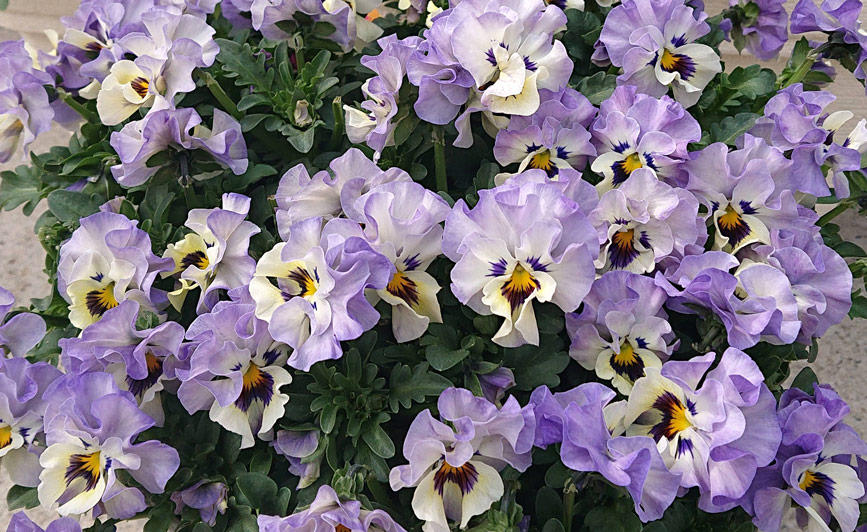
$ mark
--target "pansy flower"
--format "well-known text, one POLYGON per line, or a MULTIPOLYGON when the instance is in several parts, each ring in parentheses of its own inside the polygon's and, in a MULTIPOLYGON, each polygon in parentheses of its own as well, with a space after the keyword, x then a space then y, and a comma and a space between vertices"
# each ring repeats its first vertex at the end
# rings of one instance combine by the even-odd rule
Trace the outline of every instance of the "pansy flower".
POLYGON ((701 132, 699 124, 679 103, 664 95, 658 98, 637 92, 637 87, 620 85, 616 88, 610 97, 601 103, 598 115, 591 127, 592 139, 599 154, 592 162, 591 169, 604 177, 596 188, 602 193, 623 183, 636 169, 645 168, 661 178, 670 179, 676 176, 679 164, 688 157, 687 144, 700 140, 701 132))
POLYGON ((41 469, 39 465, 39 453, 44 447, 35 441, 43 433, 43 416, 46 407, 43 397, 46 390, 61 374, 59 370, 46 362, 32 363, 23 358, 4 359, 0 357, 0 464, 15 484, 30 487, 38 486, 41 469))
POLYGON ((311 19, 315 22, 329 24, 335 29, 327 38, 340 46, 344 52, 359 51, 382 35, 383 29, 372 21, 377 15, 377 9, 383 5, 382 0, 323 0, 232 0, 238 7, 251 12, 251 21, 254 28, 262 32, 265 37, 275 40, 284 40, 290 36, 283 30, 281 22, 295 20, 297 12, 306 16, 305 22, 311 19))
POLYGON ((152 253, 150 239, 147 233, 136 227, 137 221, 130 220, 123 215, 109 212, 99 212, 80 220, 80 225, 60 248, 58 271, 58 291, 69 302, 70 322, 81 330, 98 320, 108 311, 118 306, 120 302, 130 299, 138 302, 143 308, 154 311, 165 302, 165 295, 150 288, 158 273, 171 269, 171 259, 161 259, 152 253))
POLYGON ((457 264, 451 271, 452 289, 457 299, 482 315, 493 314, 504 318, 503 324, 492 339, 501 346, 514 347, 527 343, 538 345, 539 338, 532 301, 552 302, 567 312, 575 310, 590 288, 594 274, 592 262, 598 254, 599 242, 594 230, 576 202, 563 194, 567 183, 551 182, 543 171, 530 170, 493 189, 480 191, 478 204, 472 210, 460 199, 446 220, 443 241, 443 253, 457 264))
POLYGON ((790 190, 785 190, 775 195, 777 187, 764 162, 758 159, 745 161, 729 151, 725 144, 715 143, 700 151, 692 154, 692 159, 683 166, 689 177, 687 187, 709 210, 709 225, 715 229, 714 249, 735 252, 752 243, 769 244, 772 231, 782 229, 811 231, 817 215, 809 209, 799 208, 790 190))
POLYGON ((789 17, 782 0, 729 0, 729 6, 742 6, 744 15, 741 20, 735 20, 736 27, 732 30, 740 33, 732 37, 739 50, 745 48, 757 58, 766 61, 775 58, 780 52, 788 39, 788 25, 789 17))
POLYGON ((34 68, 32 59, 25 47, 24 40, 0 42, 0 70, 5 74, 0 82, 0 162, 6 162, 14 158, 23 159, 29 146, 37 136, 50 128, 54 113, 44 86, 54 84, 51 76, 44 72, 34 68))
POLYGON ((46 325, 43 319, 37 314, 23 312, 6 319, 13 307, 15 300, 13 294, 4 288, 0 286, 0 359, 8 356, 19 357, 24 355, 41 341, 46 331, 46 325))
POLYGON ((590 214, 590 219, 599 232, 605 243, 595 264, 600 271, 615 270, 625 270, 637 273, 650 273, 656 268, 656 263, 673 254, 682 256, 687 245, 700 243, 704 240, 705 230, 698 215, 699 203, 691 193, 679 188, 674 188, 658 180, 649 170, 640 169, 635 171, 617 188, 604 193, 595 209, 590 214))
POLYGON ((590 135, 586 130, 597 111, 585 97, 573 89, 565 88, 559 92, 540 90, 540 106, 531 116, 511 116, 508 127, 497 134, 494 149, 494 156, 502 166, 519 163, 518 173, 530 168, 544 170, 550 177, 555 178, 560 168, 572 168, 582 170, 588 157, 596 155, 596 150, 590 142, 590 135))
POLYGON ((424 529, 431 532, 448 532, 450 520, 465 528, 473 516, 483 513, 504 494, 504 486, 499 471, 508 464, 521 472, 531 465, 530 453, 534 439, 535 421, 532 406, 521 408, 514 397, 510 397, 502 407, 498 408, 483 398, 473 396, 469 390, 449 388, 440 395, 437 405, 442 421, 435 419, 427 409, 416 416, 409 428, 403 447, 403 454, 409 463, 391 469, 389 480, 394 491, 407 487, 415 487, 412 506, 417 517, 425 522, 424 529))
POLYGON ((366 98, 360 105, 360 109, 344 104, 347 137, 354 143, 365 143, 379 153, 387 146, 394 146, 394 132, 397 122, 391 122, 398 111, 398 97, 406 72, 406 61, 422 39, 412 36, 400 40, 393 34, 377 40, 382 52, 377 56, 362 56, 361 63, 375 72, 377 75, 365 81, 360 89, 366 98))
POLYGON ((259 515, 258 524, 260 532, 316 532, 328 530, 343 531, 397 532, 407 532, 383 510, 365 510, 359 501, 341 499, 332 487, 324 485, 319 487, 315 498, 308 508, 286 517, 259 515))
POLYGON ((322 455, 315 452, 319 449, 319 434, 318 430, 300 431, 279 430, 272 444, 277 453, 285 457, 290 463, 289 472, 300 479, 295 489, 302 489, 311 485, 319 478, 322 455))
POLYGON ((180 14, 164 8, 153 8, 141 15, 144 31, 131 32, 119 39, 118 43, 126 53, 133 54, 135 60, 124 59, 114 63, 103 81, 97 97, 97 108, 101 121, 106 125, 115 125, 121 123, 143 106, 152 106, 161 109, 174 107, 174 98, 177 94, 190 92, 196 88, 191 76, 195 67, 206 67, 212 65, 220 48, 213 39, 215 31, 202 18, 188 14, 180 14))
POLYGON ((651 436, 656 442, 656 446, 670 471, 681 475, 680 485, 685 488, 697 486, 700 494, 699 508, 711 512, 729 510, 746 493, 759 467, 767 466, 773 459, 781 438, 781 432, 775 421, 775 399, 765 384, 761 371, 747 354, 730 347, 723 354, 717 366, 708 372, 717 357, 713 352, 687 361, 669 361, 660 368, 646 368, 646 375, 636 381, 630 394, 620 422, 628 435, 651 436))
POLYGON ((6 532, 82 532, 81 526, 77 520, 67 517, 55 519, 44 529, 39 526, 35 523, 23 512, 18 512, 12 515, 6 532))
POLYGON ((199 315, 187 329, 187 338, 189 342, 184 358, 185 366, 176 368, 176 375, 182 381, 177 393, 182 404, 191 414, 199 410, 209 410, 209 418, 230 431, 240 435, 242 448, 253 447, 256 437, 268 441, 273 439, 273 424, 282 416, 289 397, 279 389, 293 380, 283 366, 287 358, 287 348, 269 336, 267 323, 256 317, 254 304, 245 287, 230 292, 232 300, 218 302, 211 312, 199 315))
POLYGON ((183 510, 188 507, 198 510, 202 520, 210 526, 215 526, 217 514, 225 514, 228 507, 228 487, 222 482, 197 481, 191 486, 171 494, 170 499, 175 505, 174 514, 181 515, 183 510))
POLYGON ((56 380, 45 396, 48 405, 45 413, 46 448, 39 460, 43 468, 38 489, 39 500, 43 506, 56 509, 61 516, 82 514, 99 505, 97 512, 116 519, 127 519, 146 509, 144 497, 139 488, 123 486, 116 472, 123 469, 150 493, 162 493, 167 482, 179 467, 179 457, 175 449, 156 440, 134 443, 140 433, 153 426, 154 420, 140 410, 131 395, 118 389, 112 376, 101 372, 93 372, 78 376, 70 374, 56 380))
POLYGON ((843 420, 849 413, 849 407, 830 386, 815 383, 812 396, 794 387, 781 395, 777 418, 782 431, 782 440, 773 465, 760 469, 750 491, 742 502, 743 507, 754 517, 753 522, 762 531, 778 531, 785 517, 794 513, 796 524, 809 530, 831 530, 830 526, 834 520, 842 531, 851 532, 856 528, 859 516, 859 503, 865 492, 861 470, 867 453, 867 444, 843 420))
MULTIPOLYGON (((121 162, 111 167, 112 175, 118 183, 125 187, 134 187, 144 184, 161 169, 162 165, 154 164, 151 158, 156 154, 169 150, 187 151, 201 150, 209 154, 216 161, 237 175, 243 174, 248 166, 246 143, 241 132, 241 126, 234 118, 218 109, 214 109, 212 128, 205 126, 194 108, 154 110, 141 120, 126 124, 122 129, 111 134, 110 142, 121 162)), ((211 178, 215 173, 179 175, 180 180, 211 178)), ((181 171, 189 171, 189 165, 185 165, 181 171)), ((188 156, 182 153, 181 157, 188 156)))
POLYGON ((859 1, 845 0, 799 0, 792 12, 790 28, 792 34, 815 32, 822 32, 829 35, 829 40, 835 35, 847 45, 857 45, 860 49, 855 65, 854 74, 856 79, 863 80, 867 77, 863 64, 867 57, 867 36, 861 24, 862 5, 859 1))
POLYGON ((585 369, 594 370, 601 379, 612 381, 612 385, 623 394, 628 395, 634 382, 643 376, 646 367, 659 368, 672 352, 674 336, 663 307, 668 295, 649 278, 626 272, 607 272, 595 281, 583 304, 582 312, 566 314, 566 325, 571 339, 570 356, 580 363, 585 369))
POLYGON ((394 267, 388 258, 373 250, 364 237, 361 227, 354 220, 334 219, 323 225, 320 218, 311 218, 291 226, 288 241, 278 243, 259 260, 249 289, 256 306, 256 316, 268 323, 268 330, 275 339, 288 345, 293 349, 288 365, 305 372, 317 361, 341 358, 343 352, 340 342, 357 338, 377 323, 379 314, 364 297, 365 289, 383 290, 394 274, 394 267))
POLYGON ((394 268, 394 272, 386 287, 371 293, 392 306, 392 328, 397 342, 405 342, 418 338, 424 333, 430 323, 441 323, 440 307, 436 295, 440 288, 435 278, 425 271, 440 253, 442 248, 442 224, 450 210, 448 204, 438 195, 413 182, 395 182, 377 186, 356 201, 355 208, 362 216, 355 220, 364 224, 364 235, 373 248, 390 260, 394 268))
POLYGON ((353 208, 356 199, 377 185, 394 181, 412 181, 411 177, 404 171, 396 167, 383 170, 356 148, 351 148, 344 154, 332 160, 329 164, 329 170, 323 170, 311 176, 303 164, 297 165, 289 170, 281 177, 276 196, 277 207, 276 212, 277 225, 281 236, 285 239, 289 238, 289 228, 297 222, 320 216, 325 221, 345 213, 348 217, 356 218, 358 214, 353 208))
POLYGON ((250 208, 250 198, 236 193, 224 193, 222 200, 222 208, 206 209, 194 209, 189 212, 185 226, 192 230, 180 242, 169 244, 164 255, 174 261, 175 269, 171 272, 164 272, 162 276, 179 275, 178 288, 167 295, 176 310, 180 310, 187 292, 196 288, 200 289, 197 311, 201 313, 214 306, 218 298, 218 290, 230 290, 248 285, 255 269, 255 261, 248 254, 249 240, 261 230, 251 222, 245 220, 250 208))
POLYGON ((626 436, 612 433, 617 423, 613 421, 623 404, 611 403, 615 395, 613 391, 598 383, 586 383, 567 391, 554 393, 544 386, 533 391, 530 400, 536 420, 535 445, 542 448, 552 444, 560 444, 560 457, 565 466, 575 471, 598 472, 613 484, 625 487, 633 499, 636 513, 643 522, 659 519, 677 495, 681 475, 670 472, 656 448, 655 442, 648 436, 626 436))
POLYGON ((162 426, 164 419, 160 393, 164 388, 164 381, 174 378, 173 370, 184 334, 184 329, 180 324, 170 321, 142 330, 136 327, 140 307, 136 302, 128 300, 120 303, 115 310, 83 331, 79 337, 62 339, 57 343, 61 349, 61 360, 66 371, 79 374, 92 371, 105 371, 115 378, 118 388, 130 392, 135 398, 140 408, 154 419, 157 425, 162 426))
POLYGON ((659 2, 648 0, 628 0, 611 10, 605 20, 593 59, 599 61, 606 59, 615 66, 623 68, 623 73, 618 78, 618 82, 625 85, 635 85, 640 91, 655 97, 661 97, 671 88, 675 99, 687 107, 694 105, 698 100, 704 87, 722 70, 719 57, 711 47, 695 42, 711 29, 705 21, 707 15, 701 11, 698 15, 681 0, 666 0, 659 2))

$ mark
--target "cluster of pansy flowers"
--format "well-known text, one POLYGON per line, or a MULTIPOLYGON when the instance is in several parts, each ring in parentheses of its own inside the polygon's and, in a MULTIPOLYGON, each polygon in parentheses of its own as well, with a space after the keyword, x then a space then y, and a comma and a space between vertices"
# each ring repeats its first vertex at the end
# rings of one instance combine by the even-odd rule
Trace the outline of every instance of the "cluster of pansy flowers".
MULTIPOLYGON (((718 143, 690 152, 703 133, 689 111, 722 66, 714 49, 697 41, 710 31, 704 11, 680 0, 627 0, 610 9, 591 60, 620 70, 617 89, 597 107, 567 84, 574 66, 558 36, 568 20, 563 9, 582 9, 582 2, 462 0, 443 10, 424 0, 398 3, 288 0, 154 1, 83 1, 53 53, 32 54, 21 42, 0 45, 0 64, 17 74, 0 83, 0 161, 19 153, 54 120, 66 122, 70 113, 61 100, 50 102, 44 84, 95 101, 102 123, 122 126, 110 136, 119 160, 110 173, 123 188, 141 186, 158 172, 150 157, 167 149, 203 150, 236 175, 247 170, 246 146, 237 120, 215 108, 210 129, 195 109, 175 106, 176 96, 194 90, 193 70, 213 64, 218 50, 206 18, 217 6, 232 23, 277 40, 294 17, 326 23, 344 53, 377 42, 383 53, 360 60, 376 74, 361 87, 365 102, 345 107, 347 136, 375 151, 373 160, 354 147, 312 175, 302 163, 282 175, 275 197, 279 242, 255 261, 247 249, 260 228, 248 220, 250 197, 224 193, 220 207, 190 210, 182 238, 155 254, 149 235, 110 201, 85 219, 60 248, 56 285, 80 334, 60 341, 60 369, 23 358, 46 333, 41 317, 22 312, 2 321, 14 302, 0 289, 0 462, 17 485, 37 487, 40 501, 63 516, 87 513, 126 520, 147 508, 143 491, 120 481, 128 476, 149 493, 160 493, 179 466, 178 452, 158 440, 137 441, 143 431, 164 421, 162 394, 175 394, 189 414, 202 410, 249 448, 262 439, 288 460, 301 489, 319 477, 318 432, 275 429, 288 404, 292 375, 343 356, 343 344, 377 325, 383 305, 390 305, 393 340, 410 343, 443 320, 437 295, 444 287, 426 269, 441 255, 452 262, 450 291, 461 304, 499 321, 492 341, 506 348, 540 344, 534 308, 550 301, 564 313, 574 361, 600 379, 560 392, 538 387, 523 406, 508 391, 515 381, 507 367, 485 377, 483 398, 453 387, 414 419, 403 440, 404 463, 390 470, 391 489, 413 489, 412 508, 427 532, 466 526, 504 495, 503 469, 529 469, 534 448, 555 447, 567 469, 596 473, 627 490, 642 521, 658 520, 677 496, 697 487, 700 509, 715 513, 741 506, 762 530, 777 530, 786 513, 795 512, 799 525, 854 529, 863 496, 867 445, 843 420, 849 408, 827 385, 816 385, 812 394, 790 389, 777 402, 746 350, 759 342, 808 344, 847 315, 853 280, 846 262, 822 241, 811 204, 814 197, 849 195, 845 172, 860 170, 867 127, 862 119, 844 140, 834 136, 853 114, 826 111, 834 96, 791 84, 769 100, 759 121, 731 147, 718 143), (458 148, 473 144, 472 115, 478 113, 504 170, 471 208, 463 199, 452 205, 398 168, 380 168, 377 156, 393 142, 403 84, 417 88, 414 114, 431 124, 456 126, 458 148), (719 321, 730 348, 682 360, 670 359, 678 346, 668 311, 719 321), (428 27, 419 37, 384 36, 372 20, 394 9, 408 19, 427 17, 428 27), (187 297, 195 298, 196 319, 188 326, 160 319, 142 328, 139 318, 182 307, 187 297), (159 277, 175 280, 171 292, 153 287, 159 277), (581 176, 590 168, 595 186, 581 176)), ((309 507, 287 517, 259 515, 261 530, 405 530, 385 513, 342 498, 326 484, 309 507)), ((852 7, 800 0, 791 18, 791 32, 826 31, 867 49, 852 7)), ((776 56, 786 39, 787 14, 779 1, 756 3, 763 17, 738 21, 748 49, 763 58, 776 56)), ((198 479, 170 497, 177 509, 194 508, 211 525, 227 506, 227 485, 198 479)), ((48 530, 77 530, 77 523, 61 518, 48 530)), ((37 530, 18 514, 9 530, 37 530)))

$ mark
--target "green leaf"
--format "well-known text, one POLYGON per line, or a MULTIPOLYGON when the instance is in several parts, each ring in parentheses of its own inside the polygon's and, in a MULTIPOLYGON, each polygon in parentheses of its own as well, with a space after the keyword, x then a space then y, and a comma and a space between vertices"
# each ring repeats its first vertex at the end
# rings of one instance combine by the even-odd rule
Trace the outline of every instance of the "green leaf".
POLYGON ((541 532, 565 532, 564 526, 560 520, 556 518, 550 518, 541 529, 541 532))
POLYGON ((721 122, 710 125, 710 143, 715 142, 721 142, 726 144, 733 145, 736 139, 751 128, 754 124, 759 115, 745 112, 724 118, 721 122))
POLYGON ((5 210, 10 210, 25 203, 24 211, 27 216, 31 213, 41 198, 42 183, 39 170, 28 166, 19 166, 14 171, 5 171, 0 174, 0 206, 5 210))
POLYGON ((413 402, 422 403, 428 396, 437 396, 444 390, 454 384, 441 375, 429 372, 427 363, 419 363, 411 369, 406 364, 396 364, 390 376, 389 383, 389 406, 393 412, 397 412, 400 405, 406 408, 410 408, 413 402))
POLYGON ((598 105, 612 94, 616 85, 616 76, 602 72, 598 72, 590 76, 582 78, 578 83, 576 89, 584 95, 593 105, 598 105))
POLYGON ((377 424, 362 434, 362 439, 377 456, 387 459, 393 457, 395 453, 395 446, 391 439, 381 425, 377 424))
POLYGON ((144 532, 162 532, 170 529, 174 519, 174 515, 171 501, 165 501, 165 502, 153 508, 148 511, 148 520, 143 529, 144 532))
POLYGON ((760 96, 772 93, 775 89, 776 75, 772 70, 766 68, 762 68, 758 65, 751 65, 745 68, 743 67, 736 67, 731 73, 727 75, 725 86, 750 99, 755 99, 760 96))
POLYGON ((641 530, 641 523, 637 516, 633 513, 625 513, 612 511, 612 508, 602 506, 598 506, 589 511, 584 519, 584 523, 585 527, 591 530, 604 530, 607 532, 637 532, 641 530))
POLYGON ((38 493, 36 488, 25 487, 17 485, 13 485, 7 493, 6 499, 8 510, 10 511, 22 508, 25 509, 30 509, 39 505, 38 493))
POLYGON ((543 486, 536 492, 535 503, 535 517, 542 521, 546 521, 552 519, 558 519, 563 513, 563 505, 560 493, 552 488, 547 486, 543 486))
POLYGON ((261 473, 250 472, 238 475, 236 479, 236 495, 241 504, 247 504, 253 508, 261 510, 267 508, 270 501, 274 500, 277 496, 278 490, 277 484, 265 474, 261 473))
POLYGON ((858 318, 867 319, 867 297, 866 297, 857 292, 852 295, 852 305, 848 313, 849 317, 853 319, 858 318))
POLYGON ((447 347, 440 345, 431 345, 425 351, 425 355, 427 360, 434 369, 438 371, 445 371, 453 367, 465 359, 471 353, 466 349, 460 349, 452 350, 447 347))
POLYGON ((791 386, 799 389, 809 394, 813 394, 813 384, 818 382, 818 378, 813 370, 809 366, 802 368, 802 369, 794 379, 791 386))
POLYGON ((234 83, 241 87, 254 86, 257 92, 267 92, 271 90, 275 73, 273 69, 268 71, 265 65, 266 59, 265 54, 255 54, 248 43, 240 43, 225 39, 215 39, 220 48, 217 60, 221 65, 226 77, 234 78, 234 83))

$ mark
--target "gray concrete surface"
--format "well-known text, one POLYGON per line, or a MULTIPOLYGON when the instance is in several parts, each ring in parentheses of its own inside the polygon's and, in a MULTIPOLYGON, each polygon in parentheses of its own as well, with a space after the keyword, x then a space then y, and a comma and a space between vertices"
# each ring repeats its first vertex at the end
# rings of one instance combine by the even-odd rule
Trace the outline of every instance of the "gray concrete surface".
MULTIPOLYGON (((851 423, 863 434, 867 434, 867 402, 861 396, 867 376, 867 364, 864 360, 867 345, 865 321, 852 321, 847 319, 821 339, 819 359, 814 369, 822 380, 833 384, 852 407, 851 423)), ((21 303, 25 305, 30 298, 47 295, 50 287, 45 281, 42 271, 44 252, 32 232, 33 223, 40 210, 32 217, 25 217, 20 210, 0 213, 0 284, 13 292, 21 303)), ((0 13, 0 40, 13 39, 22 36, 38 46, 45 46, 47 42, 42 32, 45 28, 63 32, 58 17, 73 12, 78 3, 76 0, 12 0, 8 10, 0 13)), ((842 71, 831 90, 839 97, 833 109, 849 109, 861 117, 867 116, 867 103, 863 87, 849 73, 842 71)), ((860 217, 851 212, 838 219, 847 238, 863 247, 867 247, 867 217, 860 217)), ((731 46, 726 46, 723 55, 729 70, 736 65, 755 63, 749 55, 739 56, 731 46)), ((8 479, 0 477, 0 530, 5 530, 10 515, 5 506, 5 493, 9 486, 8 479)), ((64 141, 68 133, 58 130, 45 135, 36 142, 36 149, 43 149, 64 141)), ((26 512, 43 526, 53 518, 50 512, 36 509, 26 512)), ((779 72, 791 49, 791 42, 779 60, 765 64, 779 72)), ((708 13, 717 13, 727 1, 713 0, 708 3, 708 13)), ((128 530, 138 530, 141 523, 130 523, 128 530)), ((789 9, 795 3, 790 0, 789 9)), ((2 169, 14 166, 7 164, 2 169)))

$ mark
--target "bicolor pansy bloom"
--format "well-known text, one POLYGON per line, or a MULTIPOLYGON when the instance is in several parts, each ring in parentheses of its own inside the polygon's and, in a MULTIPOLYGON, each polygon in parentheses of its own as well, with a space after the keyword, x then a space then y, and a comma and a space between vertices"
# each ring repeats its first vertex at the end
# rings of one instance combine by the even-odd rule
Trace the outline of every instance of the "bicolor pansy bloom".
POLYGON ((349 217, 355 219, 361 215, 353 209, 356 199, 378 185, 394 181, 412 181, 410 175, 396 166, 383 171, 359 149, 351 148, 344 154, 331 160, 327 169, 310 176, 304 164, 299 164, 290 169, 281 177, 275 197, 277 203, 276 218, 279 232, 285 241, 290 236, 289 229, 295 223, 319 216, 324 222, 344 214, 349 217))
POLYGON ((284 367, 287 359, 287 347, 273 340, 268 331, 268 324, 256 317, 254 304, 245 287, 231 291, 232 301, 220 301, 210 313, 202 314, 188 327, 187 334, 189 354, 185 357, 187 367, 177 367, 176 374, 181 381, 177 396, 189 413, 209 409, 209 417, 230 431, 240 435, 242 448, 253 447, 256 437, 268 441, 273 439, 273 424, 282 417, 289 396, 281 391, 281 387, 292 382, 292 377, 284 367))
POLYGON ((443 421, 435 419, 429 410, 425 410, 416 416, 409 428, 402 452, 409 463, 392 469, 389 478, 392 490, 414 487, 412 507, 417 517, 425 522, 424 531, 445 532, 449 530, 449 522, 454 522, 464 529, 473 517, 484 512, 504 494, 504 485, 499 471, 508 464, 522 472, 531 464, 530 453, 534 439, 535 421, 532 407, 521 408, 512 396, 500 409, 483 398, 473 396, 469 390, 449 388, 440 395, 437 406, 443 421))
POLYGON ((83 331, 78 337, 61 339, 58 344, 61 349, 61 362, 68 372, 79 374, 91 371, 105 371, 114 377, 119 389, 131 392, 141 409, 153 418, 158 426, 162 426, 164 419, 160 393, 164 388, 164 382, 174 378, 173 368, 176 364, 185 331, 180 324, 170 321, 143 330, 137 327, 140 307, 136 302, 127 300, 119 304, 117 309, 83 331))
POLYGON ((771 232, 778 229, 812 231, 817 216, 812 210, 799 207, 795 201, 791 190, 776 191, 777 187, 767 167, 759 160, 745 163, 741 160, 739 152, 730 152, 725 144, 715 143, 697 153, 683 166, 689 177, 687 188, 709 209, 708 225, 716 231, 713 249, 734 253, 752 243, 771 244, 771 232))
POLYGON ((130 33, 118 39, 118 45, 135 59, 123 59, 114 63, 103 81, 97 96, 97 110, 103 125, 118 125, 142 107, 149 106, 159 109, 173 108, 176 94, 190 92, 196 88, 191 76, 193 68, 211 66, 220 50, 213 38, 215 30, 208 25, 203 18, 163 8, 154 8, 141 13, 142 30, 130 33))
POLYGON ((539 169, 545 171, 550 178, 555 178, 561 168, 571 168, 582 171, 588 157, 596 155, 596 149, 590 142, 590 135, 586 129, 595 115, 596 110, 585 97, 573 89, 567 87, 560 91, 540 90, 540 106, 532 115, 527 117, 515 115, 511 117, 507 128, 497 133, 494 149, 494 155, 500 165, 505 166, 518 162, 518 173, 528 169, 539 169))
POLYGON ((696 103, 706 85, 722 70, 719 57, 711 47, 695 41, 710 31, 704 11, 698 14, 681 0, 666 0, 659 2, 651 0, 628 0, 612 10, 605 20, 594 57, 597 62, 607 58, 614 66, 622 67, 623 73, 617 78, 620 84, 636 86, 640 91, 656 97, 664 95, 671 89, 675 99, 688 108, 696 103))
POLYGON ((699 203, 690 192, 679 188, 674 188, 656 179, 651 171, 640 169, 631 174, 619 187, 605 192, 590 215, 591 220, 605 240, 595 264, 600 271, 623 270, 639 273, 648 273, 654 271, 657 263, 673 254, 682 255, 687 245, 702 244, 705 239, 705 230, 698 215, 699 203))
POLYGON ((196 288, 200 289, 197 311, 201 313, 210 308, 216 303, 218 296, 217 290, 230 290, 248 284, 255 270, 255 261, 248 254, 249 241, 252 236, 261 231, 256 225, 246 219, 250 206, 250 198, 236 193, 224 193, 222 200, 222 208, 206 209, 194 209, 189 212, 185 226, 192 230, 179 242, 168 245, 164 257, 173 259, 175 268, 172 272, 165 272, 162 276, 178 275, 178 288, 167 295, 175 309, 180 310, 187 293, 196 288))
POLYGON ((0 43, 0 70, 5 74, 0 82, 0 162, 6 162, 12 159, 25 159, 29 145, 42 133, 50 129, 55 113, 46 91, 46 86, 53 86, 55 82, 52 76, 34 66, 34 62, 23 39, 16 41, 7 41, 0 43))
POLYGON ((358 223, 345 219, 334 219, 323 225, 321 218, 310 218, 291 226, 288 241, 278 243, 259 260, 249 289, 256 306, 256 316, 268 323, 268 329, 273 338, 290 346, 293 350, 287 364, 306 372, 317 361, 341 358, 343 352, 340 342, 356 338, 377 323, 379 314, 364 297, 364 289, 385 290, 396 269, 387 258, 370 247, 358 223))
POLYGON ((132 444, 141 432, 153 426, 154 420, 139 409, 129 393, 118 389, 111 375, 101 372, 92 372, 80 376, 67 375, 58 380, 46 397, 48 406, 45 413, 46 448, 39 458, 42 469, 38 491, 40 503, 46 507, 55 508, 62 516, 83 514, 100 504, 100 511, 115 519, 128 519, 146 508, 144 497, 137 488, 124 486, 115 473, 123 469, 150 493, 161 493, 179 465, 179 455, 173 448, 154 440, 132 444))
POLYGON ((427 329, 429 323, 441 323, 440 307, 436 295, 440 289, 439 283, 426 270, 441 253, 443 231, 441 225, 450 211, 448 204, 438 195, 413 182, 393 182, 376 187, 356 201, 355 210, 361 214, 357 221, 364 225, 364 235, 373 248, 387 258, 394 267, 394 273, 384 288, 370 292, 392 306, 392 328, 397 342, 406 342, 420 337, 427 329))
POLYGON ((137 222, 130 220, 123 215, 110 212, 99 212, 80 220, 80 226, 73 233, 72 237, 61 246, 58 268, 58 290, 70 304, 70 322, 81 330, 95 322, 121 302, 128 299, 135 300, 145 309, 155 311, 164 296, 152 290, 151 286, 158 274, 171 268, 171 260, 160 259, 152 253, 150 239, 147 233, 136 227, 137 222))
POLYGON ((628 395, 634 382, 645 375, 645 368, 652 367, 659 368, 672 352, 673 333, 662 306, 667 297, 663 290, 655 285, 652 279, 627 272, 607 272, 595 281, 591 290, 585 298, 581 314, 567 314, 566 325, 571 339, 570 356, 586 369, 596 372, 599 378, 612 381, 612 385, 624 395, 628 395))
POLYGON ((688 156, 687 145, 701 138, 701 130, 696 120, 678 103, 665 96, 657 98, 638 92, 635 86, 618 86, 608 99, 602 102, 598 115, 590 129, 594 143, 600 155, 592 161, 591 169, 604 178, 596 187, 601 194, 622 184, 635 171, 643 168, 662 179, 672 178, 676 173, 677 166, 688 156))
POLYGON ((831 530, 834 523, 843 531, 850 532, 856 528, 859 518, 859 501, 865 493, 864 472, 867 445, 844 420, 851 409, 830 386, 813 383, 813 395, 793 387, 782 394, 777 414, 783 437, 773 465, 760 469, 751 489, 741 502, 744 509, 754 516, 753 523, 762 531, 779 531, 782 522, 793 514, 797 523, 809 530, 831 530))
POLYGON ((744 352, 729 347, 723 354, 716 368, 708 372, 717 357, 713 352, 687 361, 668 361, 660 368, 645 368, 645 376, 635 381, 619 423, 627 435, 651 437, 669 470, 681 476, 680 484, 682 488, 699 487, 699 507, 706 511, 719 511, 730 507, 746 493, 758 468, 769 464, 773 459, 781 437, 780 430, 775 421, 775 399, 763 382, 764 377, 756 364, 744 352))
POLYGON ((576 202, 564 193, 571 183, 550 181, 544 171, 530 170, 514 177, 494 189, 480 191, 478 204, 472 210, 460 199, 446 220, 442 252, 457 265, 451 271, 452 290, 458 300, 484 315, 493 314, 504 318, 503 324, 492 339, 501 346, 514 347, 527 343, 538 345, 539 338, 532 301, 552 302, 568 313, 576 309, 590 288, 594 274, 592 262, 598 254, 599 238, 576 202))

